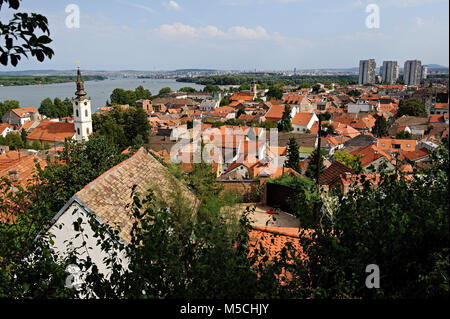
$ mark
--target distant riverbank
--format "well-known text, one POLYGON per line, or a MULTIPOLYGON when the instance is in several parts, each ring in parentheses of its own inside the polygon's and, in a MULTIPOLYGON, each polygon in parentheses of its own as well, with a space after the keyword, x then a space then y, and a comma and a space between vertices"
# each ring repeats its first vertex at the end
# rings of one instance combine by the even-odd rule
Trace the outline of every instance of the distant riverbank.
MULTIPOLYGON (((41 85, 52 84, 73 82, 76 80, 76 76, 0 76, 0 86, 20 86, 37 85, 41 85)), ((100 80, 104 80, 107 78, 102 76, 87 75, 82 77, 86 81, 100 80)))
MULTIPOLYGON (((110 96, 113 90, 117 88, 122 88, 126 90, 132 90, 141 85, 146 89, 150 90, 152 94, 156 95, 162 88, 169 87, 174 91, 186 86, 184 83, 177 82, 173 79, 148 79, 126 78, 108 78, 101 81, 85 81, 85 88, 87 95, 92 101, 92 111, 94 112, 101 107, 105 106, 106 101, 110 100, 110 96)), ((48 97, 53 99, 57 97, 63 100, 67 97, 73 98, 76 90, 75 79, 72 82, 43 85, 17 86, 0 87, 0 101, 11 100, 15 100, 19 101, 21 107, 32 106, 38 108, 42 100, 48 97)), ((202 90, 204 85, 191 84, 190 86, 197 90, 202 90)), ((84 81, 88 76, 83 76, 84 81)))

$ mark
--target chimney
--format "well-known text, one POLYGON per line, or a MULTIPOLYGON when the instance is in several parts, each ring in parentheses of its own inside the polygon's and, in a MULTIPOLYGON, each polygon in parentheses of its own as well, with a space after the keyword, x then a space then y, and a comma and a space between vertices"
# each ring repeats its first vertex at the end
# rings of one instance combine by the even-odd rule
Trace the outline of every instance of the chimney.
POLYGON ((14 182, 17 182, 19 179, 19 171, 15 169, 13 169, 8 171, 10 180, 14 182))

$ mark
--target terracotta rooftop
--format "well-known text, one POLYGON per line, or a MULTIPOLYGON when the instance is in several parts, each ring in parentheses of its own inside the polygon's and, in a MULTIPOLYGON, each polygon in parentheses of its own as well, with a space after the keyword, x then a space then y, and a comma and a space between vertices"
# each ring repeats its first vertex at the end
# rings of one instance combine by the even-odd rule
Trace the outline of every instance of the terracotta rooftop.
POLYGON ((320 176, 319 181, 320 185, 326 185, 331 186, 338 180, 341 175, 347 172, 354 174, 354 171, 349 167, 343 164, 338 161, 334 161, 320 176))
POLYGON ((153 190, 159 203, 166 202, 171 203, 171 190, 180 190, 182 195, 188 200, 190 204, 195 204, 196 200, 194 195, 188 190, 186 186, 172 176, 165 167, 143 148, 140 148, 132 157, 112 168, 90 183, 75 195, 104 222, 113 227, 117 224, 121 227, 119 235, 125 242, 130 242, 130 232, 134 221, 131 212, 126 206, 132 203, 131 193, 133 185, 137 185, 136 191, 145 194, 150 187, 153 190))
POLYGON ((71 139, 75 134, 74 129, 75 127, 73 123, 60 122, 42 121, 27 137, 28 140, 34 140, 52 142, 63 142, 67 139, 71 139))
POLYGON ((310 113, 300 112, 296 114, 292 120, 292 124, 295 125, 303 126, 307 126, 311 120, 312 116, 313 118, 314 113, 310 113))

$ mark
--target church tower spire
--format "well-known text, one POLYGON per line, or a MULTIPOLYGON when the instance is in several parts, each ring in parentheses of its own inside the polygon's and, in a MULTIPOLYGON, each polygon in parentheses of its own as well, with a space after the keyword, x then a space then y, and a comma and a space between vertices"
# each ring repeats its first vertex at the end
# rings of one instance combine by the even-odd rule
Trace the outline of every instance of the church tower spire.
POLYGON ((74 113, 73 114, 75 129, 75 135, 74 137, 78 143, 79 142, 87 141, 92 133, 91 103, 91 99, 86 97, 87 94, 84 89, 84 82, 82 79, 79 63, 77 60, 78 65, 76 85, 77 89, 75 93, 76 97, 72 99, 74 113))

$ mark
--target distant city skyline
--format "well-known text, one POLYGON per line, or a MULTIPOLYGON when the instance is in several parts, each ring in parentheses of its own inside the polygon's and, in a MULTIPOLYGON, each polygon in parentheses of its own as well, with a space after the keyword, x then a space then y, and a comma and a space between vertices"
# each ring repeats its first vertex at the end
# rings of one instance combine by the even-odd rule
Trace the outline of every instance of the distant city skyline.
MULTIPOLYGON (((181 0, 173 1, 115 0, 111 1, 63 0, 57 2, 48 0, 23 0, 20 11, 41 13, 49 19, 54 59, 40 63, 33 59, 23 59, 17 68, 1 66, 0 71, 41 70, 46 69, 63 70, 76 69, 76 60, 80 60, 82 69, 95 70, 165 70, 188 69, 247 70, 341 69, 358 67, 359 60, 375 59, 378 65, 387 60, 398 61, 402 67, 404 61, 417 59, 422 61, 422 65, 437 64, 448 67, 449 53, 449 0, 443 0, 363 0, 322 1, 304 0, 219 0, 215 1, 199 0, 193 1, 181 0), (365 10, 368 3, 376 3, 380 9, 380 28, 367 28, 365 21, 369 14, 365 10), (80 28, 66 28, 66 6, 76 4, 80 10, 80 28)), ((4 6, 0 15, 2 22, 10 17, 11 11, 4 6)))

